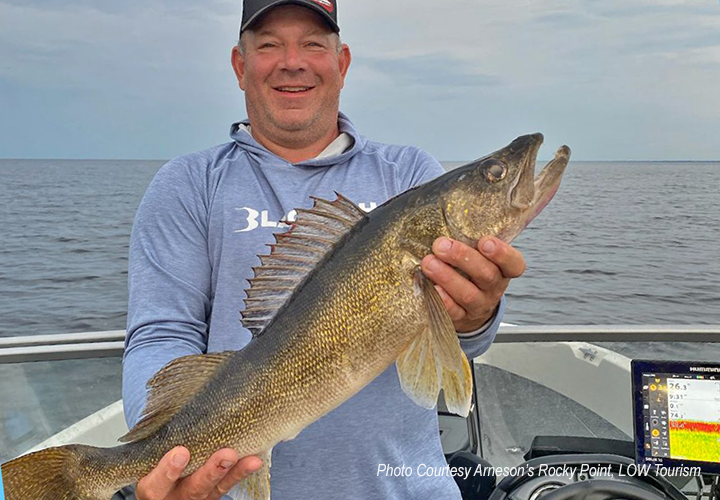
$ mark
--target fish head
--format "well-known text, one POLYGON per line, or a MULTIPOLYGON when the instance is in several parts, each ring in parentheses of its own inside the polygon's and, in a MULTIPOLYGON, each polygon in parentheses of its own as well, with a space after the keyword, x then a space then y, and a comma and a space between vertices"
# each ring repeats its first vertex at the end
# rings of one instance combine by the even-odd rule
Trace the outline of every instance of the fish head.
POLYGON ((452 171, 443 179, 441 201, 444 218, 451 237, 472 246, 476 245, 478 240, 485 236, 495 236, 509 243, 535 218, 550 201, 558 189, 562 175, 569 160, 571 150, 566 146, 559 147, 554 157, 536 177, 535 174, 536 157, 543 140, 542 133, 520 136, 507 146, 491 154, 452 171))

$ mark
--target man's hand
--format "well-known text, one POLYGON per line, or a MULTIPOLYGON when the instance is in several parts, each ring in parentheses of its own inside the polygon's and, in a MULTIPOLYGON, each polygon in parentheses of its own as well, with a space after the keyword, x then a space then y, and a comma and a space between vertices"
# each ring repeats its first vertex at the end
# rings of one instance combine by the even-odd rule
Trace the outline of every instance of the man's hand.
POLYGON ((251 456, 239 459, 236 452, 231 449, 223 449, 212 455, 208 461, 193 474, 184 478, 180 479, 181 474, 189 462, 190 454, 185 447, 176 447, 167 453, 150 473, 139 481, 136 488, 136 500, 218 500, 224 495, 236 484, 246 477, 262 467, 262 460, 256 456, 251 456))
POLYGON ((525 262, 521 253, 508 244, 496 238, 489 237, 483 238, 479 241, 476 249, 457 241, 442 237, 435 240, 432 248, 433 254, 426 256, 421 263, 422 272, 434 282, 443 301, 458 332, 469 332, 479 329, 493 316, 511 279, 521 276, 525 269, 525 262), (456 271, 461 270, 467 277, 456 271))

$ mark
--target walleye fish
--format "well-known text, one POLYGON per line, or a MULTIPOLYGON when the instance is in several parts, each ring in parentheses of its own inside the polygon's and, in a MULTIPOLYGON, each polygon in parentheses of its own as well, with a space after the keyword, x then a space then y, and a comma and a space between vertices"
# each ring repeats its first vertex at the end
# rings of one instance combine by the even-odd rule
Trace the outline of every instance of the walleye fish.
POLYGON ((262 256, 247 294, 242 323, 253 332, 254 339, 241 351, 187 356, 170 362, 148 382, 148 402, 141 421, 120 440, 128 444, 104 449, 81 445, 60 446, 25 455, 1 466, 7 500, 109 500, 114 492, 146 475, 171 448, 182 444, 192 452, 186 475, 196 471, 214 452, 226 446, 235 449, 240 456, 257 454, 264 458, 264 467, 241 483, 235 494, 258 500, 270 498, 270 455, 274 444, 295 438, 304 428, 343 403, 395 362, 403 391, 423 408, 433 408, 442 387, 449 411, 465 416, 469 413, 472 387, 471 366, 461 349, 450 318, 434 286, 419 270, 420 259, 429 254, 434 240, 443 235, 474 246, 483 235, 494 235, 509 243, 544 208, 556 192, 571 151, 564 145, 538 176, 534 177, 536 155, 543 140, 541 133, 519 137, 503 149, 401 194, 367 214, 340 194, 333 202, 316 198, 312 209, 299 209, 297 219, 287 232, 277 235, 270 255, 262 256))

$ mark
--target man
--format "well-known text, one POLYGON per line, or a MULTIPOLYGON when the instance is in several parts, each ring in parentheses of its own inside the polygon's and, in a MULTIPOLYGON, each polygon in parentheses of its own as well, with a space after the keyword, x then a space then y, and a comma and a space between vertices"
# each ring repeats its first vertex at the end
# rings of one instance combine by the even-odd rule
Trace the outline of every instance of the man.
MULTIPOLYGON (((416 148, 384 145, 363 139, 339 109, 339 96, 352 59, 348 46, 339 42, 335 0, 245 0, 239 45, 232 51, 232 64, 245 97, 249 120, 233 125, 230 143, 172 160, 157 173, 140 206, 132 233, 129 270, 128 340, 124 363, 123 395, 128 424, 136 424, 145 403, 145 383, 168 361, 184 355, 244 348, 251 336, 239 321, 242 293, 272 234, 286 227, 280 220, 293 220, 293 208, 310 205, 309 195, 333 199, 336 190, 368 210, 403 191, 440 175, 443 171, 437 161, 416 148)), ((343 405, 303 431, 295 440, 275 446, 271 471, 273 499, 386 498, 460 498, 451 477, 378 477, 378 464, 442 466, 444 459, 439 441, 436 412, 417 407, 401 390, 393 366, 343 405)), ((486 350, 492 342, 505 303, 501 299, 510 279, 522 274, 525 262, 518 251, 496 239, 483 239, 475 249, 443 237, 433 244, 433 253, 422 261, 422 270, 436 284, 460 337, 461 345, 471 359, 486 350)), ((233 450, 219 450, 198 472, 179 480, 190 454, 180 446, 170 451, 150 474, 137 483, 138 500, 220 499, 236 483, 262 465, 258 456, 239 459, 233 450)))

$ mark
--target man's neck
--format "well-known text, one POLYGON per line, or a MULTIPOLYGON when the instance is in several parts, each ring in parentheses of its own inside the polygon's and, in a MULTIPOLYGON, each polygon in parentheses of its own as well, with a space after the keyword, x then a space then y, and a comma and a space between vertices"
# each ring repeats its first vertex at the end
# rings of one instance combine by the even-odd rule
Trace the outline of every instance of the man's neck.
POLYGON ((303 141, 301 137, 297 138, 297 142, 290 140, 274 140, 256 129, 251 123, 250 131, 254 139, 264 147, 276 155, 293 164, 309 160, 315 158, 331 144, 340 134, 339 129, 337 125, 320 138, 312 141, 303 141))

